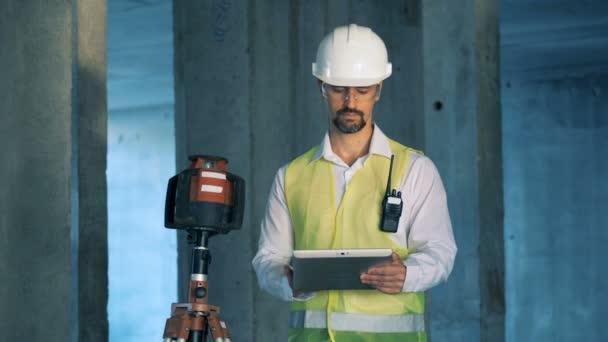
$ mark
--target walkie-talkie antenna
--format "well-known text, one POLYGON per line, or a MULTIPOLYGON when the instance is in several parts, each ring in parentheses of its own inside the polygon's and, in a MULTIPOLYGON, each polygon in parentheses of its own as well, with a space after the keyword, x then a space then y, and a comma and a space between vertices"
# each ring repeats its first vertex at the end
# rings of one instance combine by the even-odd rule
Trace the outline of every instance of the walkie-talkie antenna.
POLYGON ((388 179, 386 189, 386 195, 390 196, 390 192, 391 178, 392 170, 394 155, 391 155, 391 159, 390 162, 388 179))

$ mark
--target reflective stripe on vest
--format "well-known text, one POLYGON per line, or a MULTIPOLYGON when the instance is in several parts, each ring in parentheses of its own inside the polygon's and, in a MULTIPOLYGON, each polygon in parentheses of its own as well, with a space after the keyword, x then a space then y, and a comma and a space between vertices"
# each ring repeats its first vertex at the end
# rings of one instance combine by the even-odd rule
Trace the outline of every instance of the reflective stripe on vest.
MULTIPOLYGON (((338 331, 350 331, 380 333, 399 333, 420 332, 424 331, 424 314, 392 315, 373 315, 331 312, 330 316, 332 329, 338 331)), ((290 328, 303 328, 322 329, 327 328, 327 312, 318 310, 309 310, 307 311, 294 311, 290 312, 290 328)))

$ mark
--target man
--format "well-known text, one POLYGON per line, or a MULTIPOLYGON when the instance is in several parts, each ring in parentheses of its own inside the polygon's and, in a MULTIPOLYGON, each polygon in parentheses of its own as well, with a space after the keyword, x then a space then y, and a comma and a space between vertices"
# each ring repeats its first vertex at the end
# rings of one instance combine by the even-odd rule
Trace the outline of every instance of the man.
POLYGON ((373 121, 373 109, 380 96, 384 80, 392 74, 384 43, 371 29, 353 24, 337 28, 320 43, 312 73, 318 80, 319 89, 329 108, 329 127, 322 143, 278 170, 271 189, 266 213, 262 223, 258 252, 253 261, 260 286, 273 295, 291 302, 289 341, 425 341, 424 322, 424 291, 447 279, 452 269, 456 250, 443 185, 436 169, 431 161, 417 152, 387 138, 373 121), (315 249, 343 249, 348 248, 393 248, 393 262, 371 268, 360 277, 362 283, 372 286, 375 290, 319 291, 315 293, 303 293, 291 287, 292 272, 289 264, 294 250, 315 249), (392 187, 401 192, 403 207, 395 234, 380 230, 382 208, 391 157, 394 156, 392 187))

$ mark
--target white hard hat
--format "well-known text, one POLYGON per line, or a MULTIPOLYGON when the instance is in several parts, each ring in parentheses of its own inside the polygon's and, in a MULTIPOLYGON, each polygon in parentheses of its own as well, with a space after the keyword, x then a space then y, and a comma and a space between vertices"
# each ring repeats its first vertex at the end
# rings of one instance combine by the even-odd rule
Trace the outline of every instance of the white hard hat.
POLYGON ((392 72, 392 65, 388 61, 387 50, 382 39, 369 28, 351 24, 347 26, 337 27, 320 42, 317 52, 316 62, 312 64, 312 74, 319 79, 329 84, 340 86, 367 86, 376 84, 389 77, 392 72))

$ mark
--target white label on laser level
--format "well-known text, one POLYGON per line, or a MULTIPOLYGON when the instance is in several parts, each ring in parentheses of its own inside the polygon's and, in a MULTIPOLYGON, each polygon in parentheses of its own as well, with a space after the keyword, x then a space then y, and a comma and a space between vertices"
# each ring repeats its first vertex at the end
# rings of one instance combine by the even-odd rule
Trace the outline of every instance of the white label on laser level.
POLYGON ((220 186, 208 185, 202 185, 201 190, 201 192, 207 192, 218 193, 222 193, 223 189, 224 188, 220 186))
POLYGON ((399 204, 400 202, 399 198, 389 197, 388 199, 388 203, 391 204, 399 204))
POLYGON ((206 171, 202 171, 201 173, 201 177, 213 178, 218 179, 226 179, 226 175, 222 173, 206 171))

